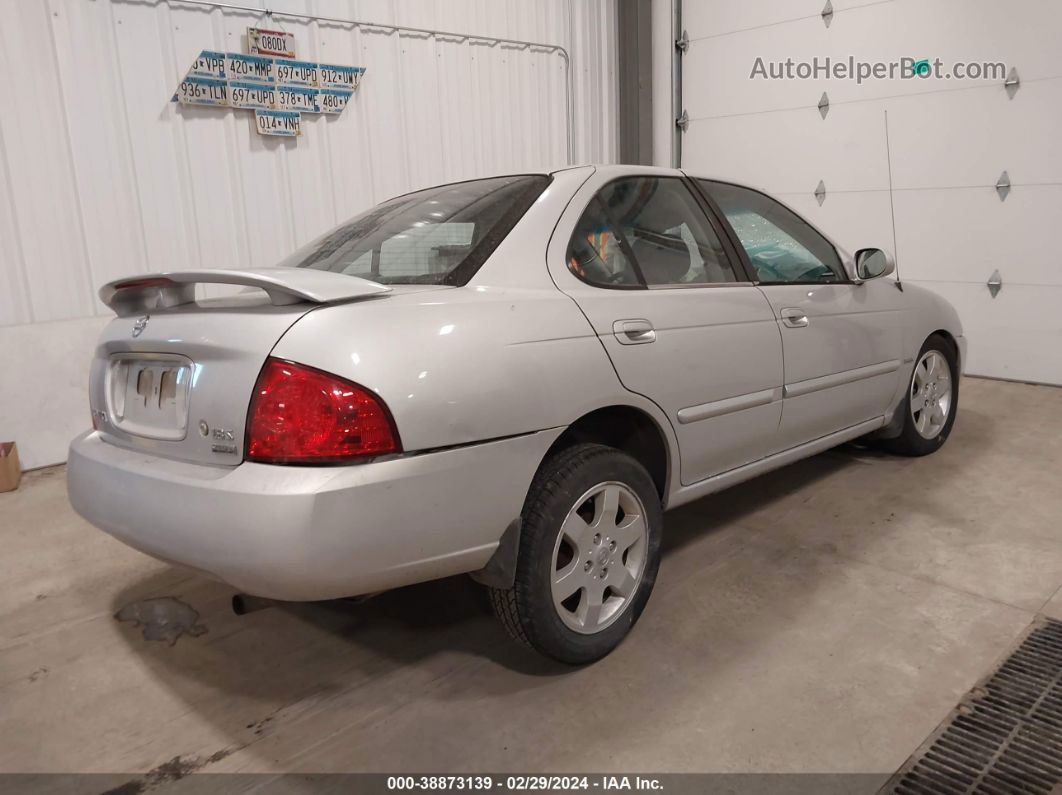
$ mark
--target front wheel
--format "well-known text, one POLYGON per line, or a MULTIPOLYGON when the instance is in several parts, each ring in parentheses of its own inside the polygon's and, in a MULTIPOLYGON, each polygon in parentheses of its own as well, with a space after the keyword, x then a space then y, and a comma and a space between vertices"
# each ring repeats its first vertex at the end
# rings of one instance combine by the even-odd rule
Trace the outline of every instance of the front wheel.
POLYGON ((904 401, 897 410, 903 412, 904 424, 900 435, 894 439, 885 440, 883 444, 886 449, 897 454, 911 456, 923 456, 938 450, 948 438, 955 420, 958 404, 959 375, 957 354, 951 343, 939 335, 934 334, 929 337, 923 345, 913 370, 904 401))
POLYGON ((621 642, 643 611, 654 584, 659 563, 662 511, 655 485, 645 468, 622 451, 596 444, 580 444, 559 452, 544 463, 532 483, 523 511, 515 583, 510 589, 491 589, 491 600, 496 614, 513 637, 549 657, 570 664, 585 664, 605 656, 621 642))

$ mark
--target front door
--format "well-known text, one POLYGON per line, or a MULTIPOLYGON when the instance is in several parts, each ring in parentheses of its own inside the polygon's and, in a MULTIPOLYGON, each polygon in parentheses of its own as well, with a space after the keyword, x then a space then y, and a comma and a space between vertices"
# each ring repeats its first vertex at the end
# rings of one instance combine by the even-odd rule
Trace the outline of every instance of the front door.
POLYGON ((772 305, 747 278, 739 261, 687 183, 679 177, 649 175, 611 179, 599 173, 585 184, 560 222, 555 236, 568 243, 562 259, 551 248, 550 269, 559 287, 574 298, 588 318, 626 388, 651 399, 665 411, 675 430, 680 450, 682 483, 686 485, 764 457, 776 450, 782 391, 782 350, 772 305))
POLYGON ((726 218, 747 255, 747 265, 754 271, 759 287, 770 303, 783 340, 785 397, 779 440, 786 449, 885 415, 896 393, 901 367, 903 305, 896 283, 890 280, 852 283, 833 244, 787 207, 757 191, 731 184, 698 180, 726 218))

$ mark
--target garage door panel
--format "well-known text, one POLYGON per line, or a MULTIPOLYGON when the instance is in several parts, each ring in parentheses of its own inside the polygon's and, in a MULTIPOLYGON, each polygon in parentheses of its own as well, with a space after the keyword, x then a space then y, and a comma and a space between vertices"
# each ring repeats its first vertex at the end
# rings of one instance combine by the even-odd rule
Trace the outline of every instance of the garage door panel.
MULTIPOLYGON (((711 3, 696 1, 683 3, 683 27, 690 31, 690 36, 715 36, 798 20, 813 19, 822 27, 821 12, 825 4, 825 0, 751 0, 723 0, 711 3)), ((876 4, 879 0, 832 0, 837 19, 846 11, 876 4)))
POLYGON ((1005 284, 1048 285, 1062 286, 1062 272, 1057 259, 1059 211, 1062 206, 1062 185, 1016 188, 1002 203, 993 189, 935 190, 897 191, 894 196, 901 272, 905 278, 972 282, 983 286, 994 270, 998 269, 1005 284))
POLYGON ((790 0, 725 0, 720 2, 709 3, 693 1, 683 3, 682 24, 691 37, 718 36, 767 25, 774 25, 803 17, 811 17, 821 12, 822 4, 816 9, 813 1, 795 3, 790 0))
POLYGON ((1034 287, 1018 285, 1005 285, 996 298, 992 298, 985 285, 910 280, 941 295, 952 303, 960 314, 968 344, 966 375, 978 375, 1041 383, 1062 384, 1062 347, 1056 343, 1062 336, 1062 315, 1057 310, 1062 300, 1062 287, 1034 287))
POLYGON ((1061 78, 1025 84, 1011 101, 1000 88, 993 96, 986 96, 982 90, 952 92, 895 100, 889 103, 889 126, 895 188, 974 185, 992 185, 1006 168, 1013 183, 1062 183, 1062 143, 1058 140, 1062 127, 1062 82, 1061 78))
POLYGON ((809 60, 828 51, 828 32, 819 19, 804 19, 775 27, 693 42, 683 60, 683 105, 691 118, 724 116, 742 113, 753 113, 787 107, 806 106, 813 109, 826 85, 824 80, 800 81, 749 79, 758 55, 766 61, 790 56, 798 60, 809 60))
POLYGON ((829 190, 886 189, 888 185, 888 169, 883 116, 880 110, 870 105, 854 104, 837 109, 825 126, 816 111, 797 111, 774 114, 709 119, 692 122, 684 140, 684 167, 711 176, 731 178, 776 193, 813 193, 821 178, 829 190))
POLYGON ((852 254, 860 248, 877 247, 892 251, 892 230, 888 191, 869 191, 828 196, 821 208, 813 195, 778 195, 780 199, 852 254))
MULTIPOLYGON (((1025 82, 1062 75, 1054 53, 1062 20, 1062 5, 1048 0, 1027 0, 1018 12, 1014 6, 985 0, 944 0, 932 3, 878 3, 840 14, 828 30, 817 17, 764 25, 728 35, 693 41, 684 61, 683 105, 692 118, 772 111, 799 106, 814 107, 825 90, 834 104, 979 86, 997 88, 1005 99, 1000 80, 993 76, 976 80, 899 79, 858 81, 833 79, 783 80, 748 79, 758 55, 766 62, 791 58, 797 62, 829 57, 836 63, 854 56, 863 61, 893 62, 905 57, 940 59, 947 70, 955 61, 997 62, 1018 66, 1025 82), (963 20, 961 36, 954 33, 957 19, 963 20), (1029 19, 1044 20, 1043 24, 1029 25, 1029 19)), ((718 7, 718 3, 686 3, 684 7, 718 7)), ((693 38, 701 34, 696 27, 684 23, 693 38)))
POLYGON ((1054 234, 1062 214, 1062 70, 1057 57, 1058 32, 1062 29, 1062 4, 1052 0, 1027 0, 1012 5, 989 0, 897 0, 838 10, 829 30, 821 23, 819 0, 813 4, 708 0, 685 3, 691 47, 683 62, 683 106, 692 118, 681 152, 684 167, 761 187, 785 200, 850 251, 866 246, 894 247, 883 116, 888 112, 898 266, 903 280, 931 282, 954 301, 975 345, 971 373, 1062 384, 1062 347, 1043 341, 1060 338, 1056 315, 1062 288, 1062 270, 1053 263, 1054 234), (1021 87, 1010 98, 1000 74, 976 80, 912 79, 897 80, 749 79, 757 55, 768 61, 846 60, 850 54, 865 62, 891 62, 905 57, 939 59, 946 70, 958 62, 1001 62, 1020 71, 1021 87), (1015 187, 1002 203, 992 185, 1005 169, 1015 187), (984 283, 998 268, 1004 290, 994 302, 984 283), (820 178, 826 185, 826 202, 820 207, 812 194, 820 178), (831 100, 825 120, 815 106, 824 90, 831 100))

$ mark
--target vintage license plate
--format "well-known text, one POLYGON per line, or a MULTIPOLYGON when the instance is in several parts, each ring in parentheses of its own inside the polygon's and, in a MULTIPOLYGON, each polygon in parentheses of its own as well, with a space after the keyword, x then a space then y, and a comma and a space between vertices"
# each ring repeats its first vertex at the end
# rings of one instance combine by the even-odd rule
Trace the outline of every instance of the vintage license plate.
POLYGON ((281 84, 277 86, 276 94, 277 98, 275 107, 279 110, 311 112, 319 112, 317 101, 317 89, 309 87, 281 84))
POLYGON ((344 66, 321 63, 319 67, 319 84, 321 88, 356 89, 360 81, 361 75, 365 70, 361 67, 344 66))
POLYGON ((256 127, 258 134, 294 137, 301 134, 301 114, 297 112, 274 110, 255 110, 256 127))
POLYGON ((211 77, 217 79, 225 79, 225 75, 226 57, 224 53, 203 50, 193 63, 188 75, 194 75, 204 77, 211 77))
POLYGON ((318 64, 294 60, 286 61, 281 60, 275 63, 275 74, 278 81, 283 83, 307 86, 314 86, 318 85, 319 75, 318 64))
POLYGON ((189 75, 180 84, 177 91, 176 98, 181 104, 223 106, 229 106, 228 87, 225 80, 189 75))
POLYGON ((253 54, 272 57, 278 57, 291 59, 295 57, 295 42, 294 35, 286 32, 254 28, 247 28, 248 49, 253 54))
POLYGON ((227 53, 226 76, 229 80, 256 81, 270 83, 275 82, 274 69, 274 62, 272 58, 254 55, 247 55, 236 53, 227 53))
POLYGON ((234 108, 257 109, 273 109, 276 104, 276 91, 275 86, 246 82, 229 81, 228 85, 230 105, 234 108))
POLYGON ((340 114, 345 108, 349 99, 352 95, 353 91, 346 89, 320 89, 318 93, 319 112, 333 114, 340 114))

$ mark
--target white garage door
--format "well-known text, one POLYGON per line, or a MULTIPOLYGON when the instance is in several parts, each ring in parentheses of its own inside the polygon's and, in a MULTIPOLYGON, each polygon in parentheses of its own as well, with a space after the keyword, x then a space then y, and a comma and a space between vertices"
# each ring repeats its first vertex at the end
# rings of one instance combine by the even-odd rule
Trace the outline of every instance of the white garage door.
POLYGON ((902 281, 922 284, 947 297, 959 310, 970 343, 967 373, 1062 385, 1062 62, 1057 54, 1062 35, 1062 4, 1056 0, 876 0, 834 0, 828 27, 822 15, 824 0, 685 0, 682 11, 691 44, 683 60, 683 106, 691 120, 682 142, 682 167, 755 185, 784 199, 851 251, 868 246, 895 248, 902 281), (791 58, 794 75, 800 62, 848 62, 850 55, 857 61, 940 60, 940 76, 906 79, 775 79, 749 78, 760 56, 764 66, 791 58), (953 66, 962 61, 975 71, 985 62, 1017 69, 1021 85, 1008 90, 1000 76, 958 80, 953 66), (1005 170, 1013 187, 1003 201, 994 185, 1005 170), (986 283, 997 270, 1003 285, 994 299, 986 283), (825 91, 830 103, 824 119, 818 105, 825 91), (826 190, 821 206, 815 192, 821 180, 826 190))

